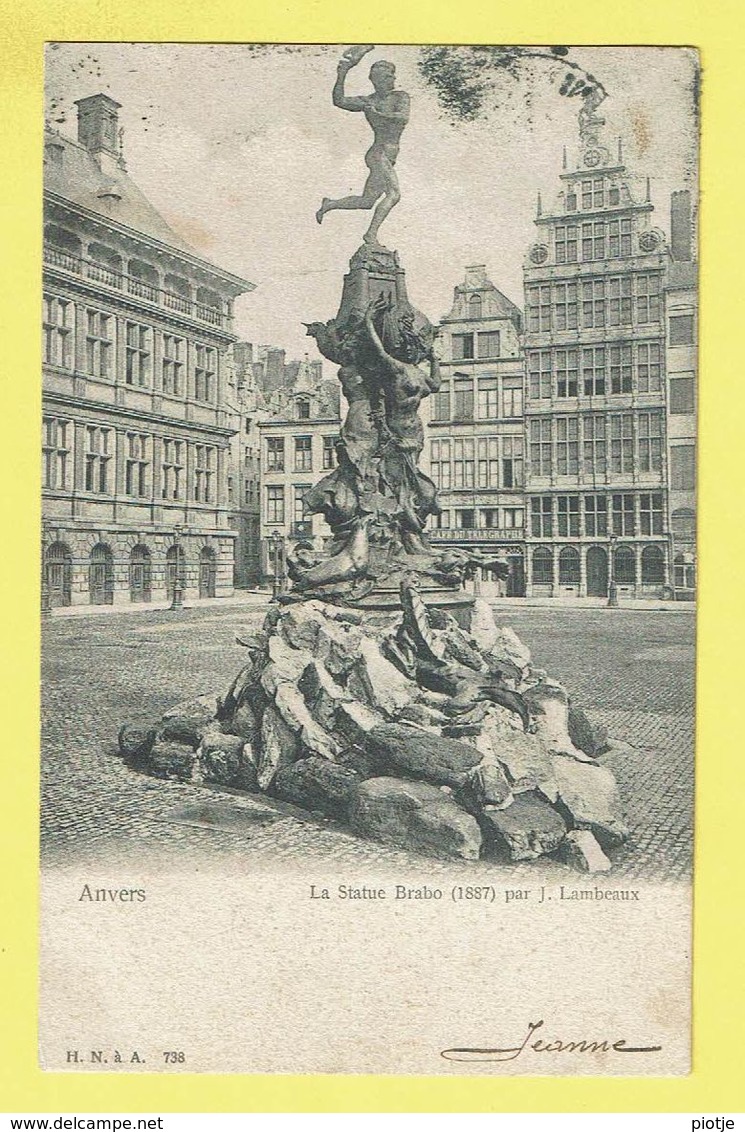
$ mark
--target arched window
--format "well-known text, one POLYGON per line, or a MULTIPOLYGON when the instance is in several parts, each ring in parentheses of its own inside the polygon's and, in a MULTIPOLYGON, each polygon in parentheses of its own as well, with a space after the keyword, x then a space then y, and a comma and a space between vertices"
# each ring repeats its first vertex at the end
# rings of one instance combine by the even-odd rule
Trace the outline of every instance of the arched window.
POLYGON ((686 590, 691 591, 695 590, 696 580, 696 573, 695 562, 691 554, 680 553, 675 555, 674 564, 674 583, 676 591, 686 590))
POLYGON ((68 546, 61 542, 55 542, 49 546, 44 557, 44 565, 50 602, 53 607, 69 606, 71 601, 72 557, 68 546))
POLYGON ((216 559, 214 550, 208 546, 204 546, 200 552, 199 573, 199 594, 200 598, 215 598, 216 576, 216 559))
POLYGON ((143 544, 138 544, 132 550, 130 556, 130 598, 132 602, 151 602, 152 573, 152 559, 149 549, 143 544))
POLYGON ((91 550, 89 566, 89 595, 91 604, 113 604, 114 577, 113 556, 110 547, 100 542, 91 550))
POLYGON ((642 552, 641 565, 641 579, 643 584, 662 584, 665 580, 665 558, 663 549, 658 546, 645 546, 642 552))
POLYGON ((185 554, 182 546, 173 544, 168 550, 166 556, 166 588, 168 600, 173 600, 175 583, 178 577, 182 595, 185 588, 186 581, 185 554))
POLYGON ((546 547, 538 547, 533 551, 532 558, 532 565, 533 583, 543 584, 552 583, 554 579, 553 560, 553 555, 551 550, 546 547))
POLYGON ((111 286, 122 287, 122 258, 115 250, 96 242, 89 244, 88 251, 88 259, 87 272, 88 278, 111 286))
POLYGON ((151 265, 136 259, 131 259, 128 264, 128 290, 132 294, 150 301, 157 301, 160 281, 157 269, 151 265))
POLYGON ((483 310, 483 302, 481 294, 472 294, 468 300, 468 314, 469 318, 474 319, 481 318, 483 310))
POLYGON ((620 584, 634 584, 636 581, 636 562, 634 548, 624 545, 620 545, 615 552, 615 562, 614 567, 615 577, 615 581, 620 584))
POLYGON ((570 547, 565 547, 560 551, 559 558, 559 582, 562 584, 578 584, 580 581, 580 557, 579 552, 576 548, 570 547))

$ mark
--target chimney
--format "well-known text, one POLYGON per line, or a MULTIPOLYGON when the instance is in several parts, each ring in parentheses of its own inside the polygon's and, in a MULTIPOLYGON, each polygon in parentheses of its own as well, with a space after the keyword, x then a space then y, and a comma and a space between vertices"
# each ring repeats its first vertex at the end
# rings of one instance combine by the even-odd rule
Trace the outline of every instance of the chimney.
POLYGON ((691 195, 689 190, 681 190, 671 193, 671 254, 674 261, 683 261, 690 262, 692 258, 692 226, 691 195))
POLYGON ((465 286, 469 288, 478 288, 487 285, 486 265, 472 265, 465 268, 465 286))
POLYGON ((118 115, 120 104, 105 94, 98 94, 75 101, 78 108, 78 142, 87 149, 104 173, 110 174, 124 167, 121 151, 120 133, 118 115))

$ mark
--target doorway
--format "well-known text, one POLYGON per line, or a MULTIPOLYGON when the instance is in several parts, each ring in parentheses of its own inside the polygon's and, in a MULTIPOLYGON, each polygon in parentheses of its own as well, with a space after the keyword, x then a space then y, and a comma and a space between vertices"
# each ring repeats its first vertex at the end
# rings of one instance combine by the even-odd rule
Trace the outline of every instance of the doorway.
POLYGON ((608 597, 608 555, 604 548, 592 545, 587 552, 587 595, 597 597, 608 597))

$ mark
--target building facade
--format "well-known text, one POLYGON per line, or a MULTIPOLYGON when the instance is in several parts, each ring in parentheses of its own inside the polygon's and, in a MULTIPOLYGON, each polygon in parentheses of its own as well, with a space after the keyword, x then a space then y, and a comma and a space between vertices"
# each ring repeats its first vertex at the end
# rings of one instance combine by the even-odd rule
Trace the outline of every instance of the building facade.
POLYGON ((229 524, 227 457, 232 428, 225 400, 225 351, 233 339, 233 301, 253 285, 198 257, 167 225, 126 173, 118 124, 118 104, 103 94, 78 101, 78 141, 49 130, 45 136, 43 318, 43 578, 52 605, 128 603, 167 599, 178 581, 186 596, 214 597, 232 592, 235 535, 229 524))
POLYGON ((668 504, 665 291, 669 254, 663 234, 653 226, 649 190, 638 192, 622 160, 620 145, 616 161, 600 141, 601 117, 584 118, 580 159, 575 170, 564 169, 556 201, 546 213, 538 204, 538 239, 528 253, 524 270, 526 314, 525 342, 526 532, 526 588, 529 595, 606 597, 614 581, 621 596, 671 596, 668 504))
POLYGON ((271 379, 271 388, 264 398, 264 410, 258 423, 261 466, 261 576, 264 583, 271 583, 276 576, 284 576, 287 550, 299 542, 308 543, 321 550, 331 532, 322 516, 305 514, 303 502, 305 492, 336 466, 336 444, 339 438, 340 420, 340 399, 338 382, 324 381, 321 362, 306 360, 286 375, 287 384, 277 387, 271 379))
POLYGON ((228 373, 228 395, 233 418, 234 433, 230 441, 227 495, 231 513, 230 524, 236 534, 234 568, 235 587, 244 588, 255 586, 261 578, 260 527, 260 438, 258 422, 262 412, 261 374, 262 366, 255 358, 256 350, 250 342, 236 342, 230 348, 226 357, 228 373))
POLYGON ((693 243, 693 226, 690 192, 682 191, 672 194, 670 260, 665 285, 666 337, 666 367, 668 411, 667 435, 669 480, 668 503, 672 567, 672 582, 675 599, 690 600, 696 596, 696 394, 697 384, 697 267, 693 243))
POLYGON ((525 586, 524 545, 524 435, 523 412, 524 363, 521 346, 522 318, 520 310, 488 279, 485 265, 467 266, 464 281, 455 287, 453 306, 440 323, 438 337, 442 381, 439 391, 422 404, 422 414, 428 424, 423 464, 435 483, 442 511, 428 532, 433 545, 478 549, 508 559, 510 578, 503 584, 494 576, 478 577, 482 592, 522 596, 525 586))

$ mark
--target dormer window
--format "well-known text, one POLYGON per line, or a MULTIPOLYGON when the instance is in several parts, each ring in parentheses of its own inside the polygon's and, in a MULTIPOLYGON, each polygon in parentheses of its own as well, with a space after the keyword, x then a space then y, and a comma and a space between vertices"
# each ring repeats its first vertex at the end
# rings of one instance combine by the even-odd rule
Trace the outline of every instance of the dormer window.
POLYGON ((472 319, 478 319, 482 317, 483 305, 482 296, 479 294, 472 294, 468 300, 468 316, 472 319))
POLYGON ((302 420, 310 419, 310 409, 311 407, 309 398, 298 398, 296 401, 296 415, 297 419, 302 420))

